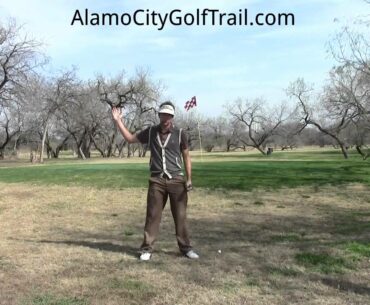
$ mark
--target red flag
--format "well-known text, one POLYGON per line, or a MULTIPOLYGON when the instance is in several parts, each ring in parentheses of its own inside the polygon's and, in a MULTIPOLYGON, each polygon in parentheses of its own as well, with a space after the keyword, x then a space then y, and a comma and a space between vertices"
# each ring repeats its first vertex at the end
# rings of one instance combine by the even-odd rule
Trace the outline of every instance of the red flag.
POLYGON ((184 107, 186 111, 190 110, 190 108, 197 106, 196 97, 197 96, 193 96, 191 99, 191 100, 186 102, 184 107))

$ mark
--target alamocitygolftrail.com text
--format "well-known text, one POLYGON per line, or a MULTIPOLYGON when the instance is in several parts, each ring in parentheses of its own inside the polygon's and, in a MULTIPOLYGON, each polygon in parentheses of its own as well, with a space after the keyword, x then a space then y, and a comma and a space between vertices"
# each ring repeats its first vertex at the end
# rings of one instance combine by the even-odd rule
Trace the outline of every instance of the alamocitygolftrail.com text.
POLYGON ((138 9, 132 12, 114 13, 102 13, 90 12, 87 8, 83 10, 76 9, 71 20, 71 25, 90 26, 154 26, 158 30, 162 30, 169 25, 176 26, 227 26, 234 27, 257 26, 295 26, 295 15, 292 13, 261 13, 253 14, 248 13, 248 9, 240 9, 236 12, 223 12, 217 9, 197 9, 192 12, 185 12, 180 9, 175 9, 169 12, 164 13, 148 9, 138 9))

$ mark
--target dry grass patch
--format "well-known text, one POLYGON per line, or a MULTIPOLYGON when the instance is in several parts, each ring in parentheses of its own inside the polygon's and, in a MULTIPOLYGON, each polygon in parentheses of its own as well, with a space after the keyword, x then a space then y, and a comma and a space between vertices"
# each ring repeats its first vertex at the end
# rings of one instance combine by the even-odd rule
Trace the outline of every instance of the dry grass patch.
POLYGON ((368 282, 370 275, 370 263, 368 257, 369 232, 355 229, 369 220, 368 205, 365 199, 370 197, 370 189, 359 185, 341 187, 284 189, 272 192, 257 190, 251 192, 195 190, 190 196, 188 217, 193 243, 202 256, 199 261, 191 261, 179 256, 175 239, 173 221, 168 207, 164 211, 160 235, 152 261, 146 264, 137 260, 137 250, 142 240, 146 197, 146 189, 102 190, 86 187, 45 187, 22 184, 0 184, 0 304, 8 305, 17 304, 62 304, 66 305, 97 304, 184 304, 334 304, 368 304, 370 289, 368 282), (340 274, 327 267, 331 265, 340 265, 340 274), (264 202, 260 206, 254 202, 264 202))

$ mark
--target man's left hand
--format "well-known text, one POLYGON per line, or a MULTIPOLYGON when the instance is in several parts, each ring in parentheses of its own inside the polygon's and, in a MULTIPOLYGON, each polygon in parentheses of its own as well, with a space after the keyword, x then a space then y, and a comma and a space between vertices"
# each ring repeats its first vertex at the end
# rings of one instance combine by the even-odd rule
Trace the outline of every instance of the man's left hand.
POLYGON ((188 192, 192 190, 193 190, 193 188, 192 183, 189 179, 186 184, 187 190, 188 192))

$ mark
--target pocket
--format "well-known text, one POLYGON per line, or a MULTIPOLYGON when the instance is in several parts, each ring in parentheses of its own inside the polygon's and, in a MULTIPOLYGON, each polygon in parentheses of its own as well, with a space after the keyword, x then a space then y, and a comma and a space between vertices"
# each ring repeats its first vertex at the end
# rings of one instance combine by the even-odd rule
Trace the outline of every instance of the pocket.
POLYGON ((172 183, 177 185, 186 183, 184 177, 180 175, 177 175, 175 176, 170 180, 172 183))
POLYGON ((173 179, 178 181, 185 182, 186 182, 185 179, 186 178, 182 175, 178 175, 173 178, 173 179))
POLYGON ((156 183, 159 181, 159 177, 150 177, 149 180, 149 185, 156 183))

